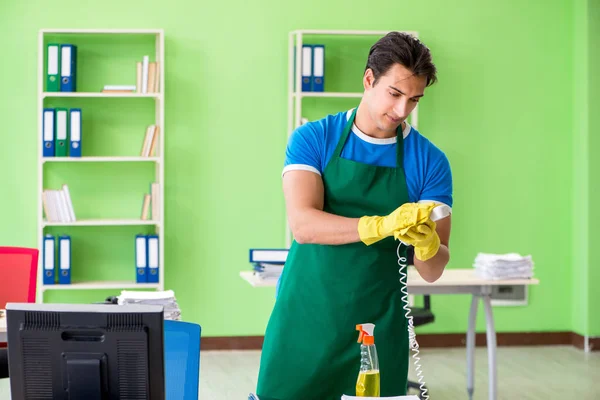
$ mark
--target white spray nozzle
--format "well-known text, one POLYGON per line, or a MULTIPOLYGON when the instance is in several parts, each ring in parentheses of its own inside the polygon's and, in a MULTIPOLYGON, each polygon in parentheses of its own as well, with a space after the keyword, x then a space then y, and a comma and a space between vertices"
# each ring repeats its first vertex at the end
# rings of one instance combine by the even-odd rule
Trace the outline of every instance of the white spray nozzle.
POLYGON ((356 325, 356 330, 360 331, 358 342, 362 343, 366 337, 370 338, 372 338, 368 340, 369 344, 372 344, 374 340, 374 331, 375 325, 371 323, 362 323, 364 324, 360 324, 356 325))

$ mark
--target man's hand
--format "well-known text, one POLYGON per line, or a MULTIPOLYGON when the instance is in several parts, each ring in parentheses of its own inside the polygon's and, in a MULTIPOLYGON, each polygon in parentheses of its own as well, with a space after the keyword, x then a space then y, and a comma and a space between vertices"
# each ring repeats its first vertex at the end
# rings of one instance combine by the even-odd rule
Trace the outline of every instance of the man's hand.
POLYGON ((405 203, 388 215, 383 217, 379 216, 365 216, 359 219, 358 230, 360 238, 365 244, 370 245, 392 235, 398 232, 402 234, 406 233, 410 228, 424 223, 428 220, 432 210, 436 204, 434 203, 405 203))
POLYGON ((426 261, 435 256, 440 248, 440 239, 436 231, 436 223, 430 219, 427 219, 424 223, 412 227, 404 234, 397 232, 394 234, 395 238, 406 244, 414 246, 415 252, 415 257, 422 261, 426 261))
POLYGON ((425 261, 420 260, 416 254, 416 248, 415 251, 414 265, 421 277, 428 282, 435 282, 442 275, 445 268, 449 261, 450 256, 449 247, 449 243, 451 228, 451 215, 436 221, 436 231, 441 243, 437 252, 433 257, 425 261))

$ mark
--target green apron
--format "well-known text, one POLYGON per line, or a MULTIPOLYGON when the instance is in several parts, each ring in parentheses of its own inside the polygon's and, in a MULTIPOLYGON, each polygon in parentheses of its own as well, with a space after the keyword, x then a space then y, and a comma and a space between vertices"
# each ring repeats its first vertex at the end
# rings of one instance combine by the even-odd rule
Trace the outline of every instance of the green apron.
MULTIPOLYGON (((293 241, 281 278, 279 292, 266 330, 256 392, 261 400, 339 400, 343 394, 354 395, 360 364, 360 346, 357 342, 359 332, 354 329, 359 323, 375 323, 374 335, 379 359, 381 382, 381 396, 397 396, 406 394, 409 353, 407 323, 403 307, 397 251, 398 242, 389 237, 370 246, 360 242, 342 245, 299 244, 293 241)), ((401 205, 409 201, 403 166, 403 138, 401 126, 397 129, 397 168, 374 166, 342 158, 341 153, 352 127, 356 112, 356 107, 345 127, 334 153, 323 174, 324 190, 324 211, 341 216, 356 218, 366 215, 387 215, 401 205)))

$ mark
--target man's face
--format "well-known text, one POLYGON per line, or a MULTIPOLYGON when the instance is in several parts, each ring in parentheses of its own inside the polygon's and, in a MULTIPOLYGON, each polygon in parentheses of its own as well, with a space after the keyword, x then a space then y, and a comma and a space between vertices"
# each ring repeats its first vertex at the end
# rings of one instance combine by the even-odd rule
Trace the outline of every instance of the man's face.
POLYGON ((381 131, 390 133, 395 132, 399 125, 408 117, 419 101, 419 98, 423 96, 427 81, 426 76, 416 76, 409 70, 399 64, 394 64, 385 75, 380 76, 378 82, 373 86, 374 79, 371 69, 367 70, 363 80, 369 113, 373 122, 377 127, 381 131))

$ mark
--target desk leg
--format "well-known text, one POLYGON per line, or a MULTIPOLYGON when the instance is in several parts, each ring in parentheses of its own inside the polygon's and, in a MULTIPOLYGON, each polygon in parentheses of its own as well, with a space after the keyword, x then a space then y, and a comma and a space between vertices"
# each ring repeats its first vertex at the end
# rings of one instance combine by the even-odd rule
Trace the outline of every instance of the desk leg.
POLYGON ((496 339, 496 335, 492 311, 491 301, 491 297, 489 294, 482 297, 483 300, 486 318, 486 330, 487 340, 488 358, 489 380, 489 400, 496 400, 497 394, 497 381, 496 358, 496 350, 497 346, 496 339))
POLYGON ((467 353, 467 389, 470 400, 472 400, 474 391, 474 370, 475 336, 476 320, 479 298, 477 295, 473 295, 471 303, 466 341, 467 353))

